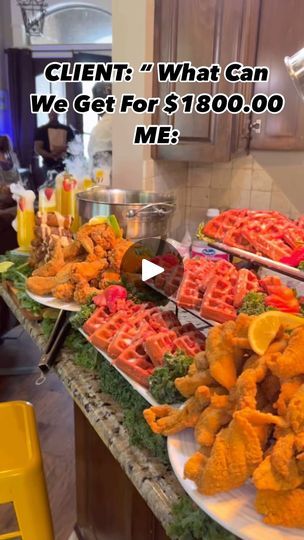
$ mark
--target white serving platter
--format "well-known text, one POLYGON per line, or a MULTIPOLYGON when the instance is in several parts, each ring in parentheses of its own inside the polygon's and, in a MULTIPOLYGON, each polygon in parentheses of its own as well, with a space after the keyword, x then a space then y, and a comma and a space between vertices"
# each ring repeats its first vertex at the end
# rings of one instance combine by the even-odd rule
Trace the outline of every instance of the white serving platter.
POLYGON ((304 529, 287 528, 270 526, 263 523, 263 517, 255 509, 254 503, 256 494, 256 488, 249 482, 237 489, 214 496, 205 496, 199 493, 193 481, 184 478, 184 467, 187 460, 197 451, 199 447, 195 441, 193 429, 187 429, 176 435, 169 436, 167 441, 169 458, 174 472, 183 488, 194 502, 207 514, 226 529, 240 538, 244 540, 303 540, 304 536, 304 529))
POLYGON ((30 291, 26 290, 27 295, 36 302, 48 307, 60 310, 70 311, 72 312, 76 312, 80 311, 81 307, 75 302, 74 301, 70 302, 65 302, 57 299, 52 296, 42 296, 34 294, 30 291))

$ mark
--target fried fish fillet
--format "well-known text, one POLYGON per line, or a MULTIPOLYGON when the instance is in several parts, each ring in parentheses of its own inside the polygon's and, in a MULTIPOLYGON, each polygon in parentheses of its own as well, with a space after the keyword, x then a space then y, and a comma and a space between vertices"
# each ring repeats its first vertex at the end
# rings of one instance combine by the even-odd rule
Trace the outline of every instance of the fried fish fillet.
POLYGON ((209 367, 211 375, 217 382, 228 390, 235 385, 237 378, 237 367, 243 356, 243 351, 234 345, 233 340, 235 336, 235 330, 236 324, 232 321, 228 322, 213 328, 209 331, 206 342, 206 356, 209 363, 209 367))
MULTIPOLYGON (((254 428, 247 419, 240 415, 236 414, 227 428, 223 428, 216 437, 211 453, 210 457, 203 466, 201 474, 197 478, 197 487, 200 492, 207 495, 213 495, 224 491, 228 491, 242 485, 251 475, 255 469, 261 462, 263 458, 263 454, 260 442, 254 428)), ((185 468, 185 473, 187 472, 187 468, 185 468)))
POLYGON ((303 352, 304 348, 304 327, 299 327, 292 331, 287 347, 282 353, 278 353, 270 354, 267 360, 267 364, 272 373, 281 379, 285 379, 304 374, 304 356, 303 352))
POLYGON ((270 454, 268 455, 254 472, 253 479, 255 485, 257 489, 264 490, 282 491, 294 489, 300 486, 304 481, 304 474, 300 471, 295 454, 295 438, 293 433, 287 433, 286 435, 280 437, 274 446, 270 454))
POLYGON ((197 390, 194 396, 188 400, 183 408, 179 409, 166 405, 153 406, 143 411, 143 414, 145 419, 154 433, 161 434, 166 436, 177 433, 186 428, 195 426, 202 411, 210 402, 210 390, 204 386, 200 386, 197 390))
POLYGON ((181 395, 187 398, 191 397, 195 392, 199 386, 205 385, 209 386, 213 386, 217 384, 215 380, 211 376, 209 369, 203 370, 198 370, 194 362, 190 367, 188 372, 186 376, 177 378, 175 380, 175 385, 177 389, 181 395))
POLYGON ((260 437, 260 425, 266 425, 277 421, 275 416, 248 409, 244 409, 234 413, 233 418, 228 427, 222 429, 216 437, 211 452, 210 457, 204 465, 200 475, 197 480, 198 490, 202 493, 210 495, 233 489, 243 484, 252 474, 257 467, 263 460, 263 454, 262 443, 260 437))
POLYGON ((257 511, 264 515, 264 522, 270 525, 282 525, 286 527, 304 527, 304 489, 297 489, 289 491, 274 491, 267 489, 266 490, 258 491, 255 504, 257 511))
POLYGON ((222 427, 226 425, 230 422, 232 415, 231 408, 229 402, 229 396, 225 395, 220 395, 214 394, 211 398, 211 403, 200 415, 194 429, 196 441, 202 446, 211 447, 215 441, 215 437, 222 427))

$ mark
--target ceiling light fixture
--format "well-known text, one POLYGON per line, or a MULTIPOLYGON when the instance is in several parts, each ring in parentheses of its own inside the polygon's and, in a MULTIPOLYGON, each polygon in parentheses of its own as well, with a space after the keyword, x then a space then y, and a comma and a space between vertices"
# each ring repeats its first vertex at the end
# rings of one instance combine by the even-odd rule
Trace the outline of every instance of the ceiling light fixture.
POLYGON ((23 21, 26 33, 29 36, 41 36, 43 33, 43 31, 45 16, 48 5, 46 0, 18 0, 19 5, 22 13, 23 21))

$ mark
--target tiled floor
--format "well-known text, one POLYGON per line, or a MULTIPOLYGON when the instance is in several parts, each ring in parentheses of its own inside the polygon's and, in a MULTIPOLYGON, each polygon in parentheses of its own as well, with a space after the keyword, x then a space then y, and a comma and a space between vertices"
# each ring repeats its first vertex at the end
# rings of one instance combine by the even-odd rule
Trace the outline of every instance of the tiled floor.
MULTIPOLYGON (((76 520, 75 501, 74 452, 74 433, 72 400, 55 374, 49 374, 45 383, 41 386, 34 385, 38 375, 38 371, 30 375, 8 376, 0 376, 0 401, 6 401, 19 399, 30 401, 35 407, 46 475, 51 508, 54 522, 56 540, 74 540, 73 536, 69 539, 76 520)), ((18 326, 10 332, 9 337, 19 338, 14 340, 5 340, 0 346, 0 367, 36 366, 39 359, 39 352, 29 336, 18 326)), ((11 511, 3 507, 0 511, 0 534, 5 531, 12 530, 13 524, 11 511)))

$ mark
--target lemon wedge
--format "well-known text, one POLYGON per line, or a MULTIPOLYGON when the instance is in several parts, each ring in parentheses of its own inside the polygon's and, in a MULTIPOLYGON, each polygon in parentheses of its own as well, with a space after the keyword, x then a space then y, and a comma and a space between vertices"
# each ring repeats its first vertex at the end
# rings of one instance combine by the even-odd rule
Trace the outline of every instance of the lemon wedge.
POLYGON ((275 338, 281 326, 285 329, 291 330, 304 325, 304 317, 300 317, 295 315, 277 311, 268 311, 256 317, 250 324, 248 335, 250 345, 253 351, 260 356, 264 355, 270 345, 275 338))
POLYGON ((14 263, 10 261, 4 261, 0 263, 0 274, 3 273, 4 273, 12 266, 13 266, 14 263))
POLYGON ((108 220, 108 218, 103 216, 97 216, 95 217, 94 217, 89 220, 89 224, 92 225, 98 225, 104 223, 106 223, 108 220))

